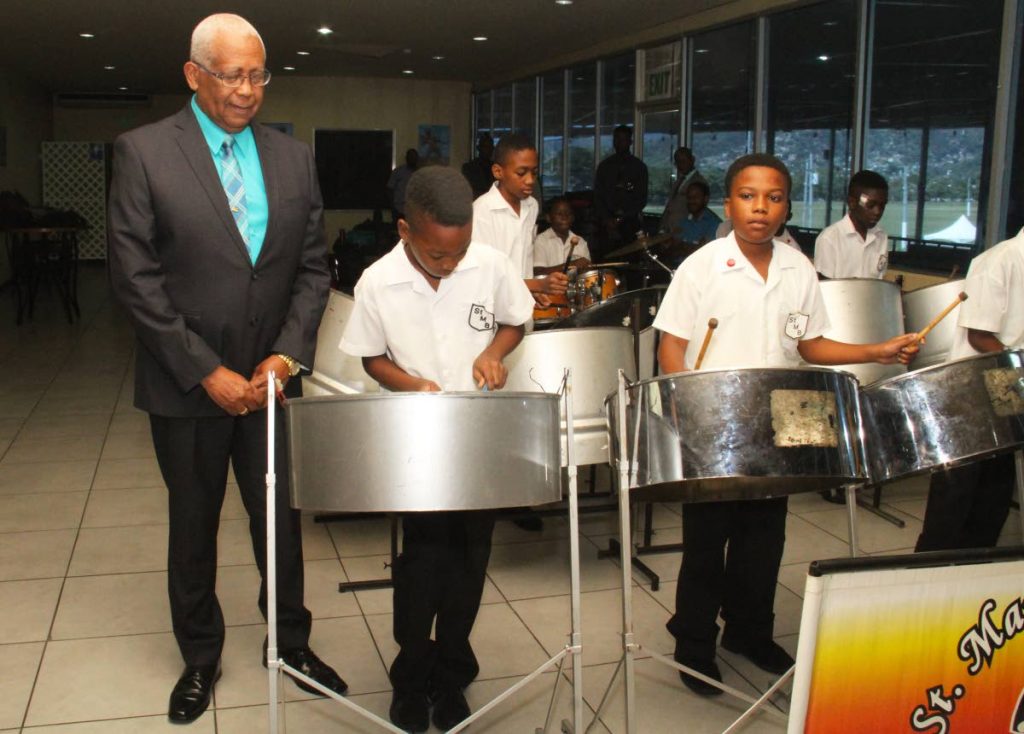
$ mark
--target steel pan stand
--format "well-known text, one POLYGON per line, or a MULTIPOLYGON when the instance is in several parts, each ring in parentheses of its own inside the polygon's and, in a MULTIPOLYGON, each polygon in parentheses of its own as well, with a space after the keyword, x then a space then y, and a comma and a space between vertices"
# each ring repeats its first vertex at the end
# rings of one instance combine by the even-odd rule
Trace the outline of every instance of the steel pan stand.
MULTIPOLYGON (((627 381, 623 371, 619 369, 618 394, 618 427, 619 433, 618 482, 621 552, 623 628, 623 653, 604 693, 588 731, 595 726, 599 720, 618 676, 619 670, 624 671, 626 734, 633 734, 639 731, 636 720, 635 659, 636 653, 644 648, 635 640, 632 615, 632 581, 631 577, 632 529, 629 499, 629 490, 636 477, 637 463, 630 464, 627 453, 626 398, 627 381)), ((647 654, 655 661, 704 681, 751 705, 723 734, 731 734, 760 709, 782 723, 788 721, 785 715, 770 708, 764 708, 772 695, 794 675, 795 664, 758 698, 754 697, 678 663, 672 658, 646 649, 647 654)), ((639 418, 638 414, 637 435, 639 431, 639 418)))
MULTIPOLYGON (((558 663, 555 681, 543 728, 537 728, 537 734, 547 732, 552 718, 566 657, 572 657, 573 684, 573 721, 561 721, 561 730, 567 734, 576 734, 583 731, 583 685, 579 539, 577 481, 577 467, 575 463, 571 370, 566 370, 564 381, 564 412, 567 429, 567 466, 569 501, 570 547, 571 625, 570 640, 562 650, 451 729, 448 734, 460 732, 538 677, 554 664, 558 663)), ((269 734, 278 734, 278 726, 284 707, 280 706, 279 682, 281 674, 285 673, 313 687, 322 694, 339 702, 351 711, 396 734, 404 734, 403 730, 368 710, 350 701, 285 663, 278 655, 276 626, 277 616, 275 505, 276 481, 274 449, 275 445, 275 376, 272 371, 268 376, 267 421, 268 466, 266 482, 267 524, 266 528, 268 605, 267 614, 268 637, 267 658, 268 678, 269 734)))
MULTIPOLYGON (((323 695, 341 703, 356 713, 376 723, 388 731, 398 734, 404 734, 402 730, 369 711, 357 705, 287 664, 278 655, 277 636, 276 527, 275 414, 276 410, 275 373, 271 371, 268 375, 267 394, 267 451, 266 502, 267 632, 268 643, 267 650, 269 721, 269 734, 278 734, 280 693, 279 685, 282 672, 313 687, 323 695)), ((281 716, 285 709, 281 705, 281 716)))

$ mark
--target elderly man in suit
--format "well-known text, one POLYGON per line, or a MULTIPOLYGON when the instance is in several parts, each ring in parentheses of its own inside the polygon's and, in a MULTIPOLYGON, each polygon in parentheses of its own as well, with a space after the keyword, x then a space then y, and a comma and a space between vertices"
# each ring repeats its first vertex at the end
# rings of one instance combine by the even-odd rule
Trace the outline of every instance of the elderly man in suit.
MULTIPOLYGON (((266 615, 265 525, 266 385, 271 370, 290 394, 297 388, 300 368, 313 363, 316 334, 329 290, 321 199, 310 149, 289 137, 254 123, 270 75, 260 34, 239 15, 217 14, 205 19, 195 28, 184 75, 195 96, 178 114, 120 136, 116 142, 109 210, 108 258, 113 291, 127 311, 136 333, 135 405, 149 413, 154 446, 169 497, 168 586, 174 634, 187 667, 171 693, 168 717, 174 723, 190 723, 206 710, 220 669, 225 624, 215 592, 219 517, 230 460, 249 518, 253 549, 262 578, 257 604, 266 615)), ((303 602, 303 568, 299 514, 288 507, 288 475, 283 442, 277 442, 277 495, 278 629, 280 653, 284 661, 340 694, 348 685, 308 648, 311 617, 303 602)))

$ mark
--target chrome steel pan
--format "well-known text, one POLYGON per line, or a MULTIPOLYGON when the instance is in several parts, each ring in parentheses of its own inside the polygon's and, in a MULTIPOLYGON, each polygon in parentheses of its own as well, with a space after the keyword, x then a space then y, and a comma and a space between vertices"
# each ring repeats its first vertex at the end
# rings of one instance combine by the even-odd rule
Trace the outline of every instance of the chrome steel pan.
POLYGON ((556 394, 499 392, 493 393, 390 393, 300 398, 286 403, 292 506, 315 511, 372 512, 486 509, 547 503, 561 499, 558 431, 560 404, 556 394))
MULTIPOLYGON (((604 397, 616 387, 618 370, 623 369, 630 381, 636 377, 632 331, 621 326, 583 329, 558 329, 529 333, 505 361, 509 374, 505 390, 559 392, 566 368, 571 368, 573 376, 573 396, 575 461, 577 465, 608 463, 608 432, 603 410, 604 397)), ((563 465, 567 464, 564 448, 564 430, 563 426, 563 465)))
MULTIPOLYGON (((881 342, 904 333, 904 320, 900 289, 895 283, 877 279, 850 278, 820 281, 821 291, 830 321, 830 327, 824 334, 827 338, 849 343, 860 344, 881 342)), ((864 385, 906 372, 906 367, 900 364, 888 365, 869 363, 863 364, 840 365, 836 368, 852 373, 864 385)))
MULTIPOLYGON (((908 292, 903 295, 903 307, 907 332, 918 332, 955 300, 964 289, 964 279, 957 279, 908 292)), ((913 364, 918 369, 942 363, 947 359, 953 345, 960 305, 958 306, 929 332, 913 364)))
POLYGON ((668 286, 656 286, 617 294, 600 303, 579 311, 560 322, 558 328, 602 327, 613 326, 631 327, 631 316, 634 301, 640 301, 640 330, 650 328, 668 286))
POLYGON ((363 369, 361 359, 347 354, 338 348, 346 325, 354 309, 354 297, 332 289, 318 330, 317 345, 311 376, 303 377, 303 391, 305 395, 313 395, 367 392, 378 392, 379 386, 363 369))
POLYGON ((865 432, 865 445, 872 481, 879 483, 930 470, 939 469, 1015 448, 1024 443, 1024 351, 1017 350, 969 357, 919 370, 862 389, 861 399, 865 432))
MULTIPOLYGON (((754 368, 680 373, 642 381, 628 389, 626 420, 631 492, 637 499, 693 502, 730 499, 757 499, 841 486, 868 477, 860 443, 857 381, 852 375, 828 369, 765 369, 754 368)), ((614 455, 618 457, 617 394, 613 393, 607 401, 614 455)))

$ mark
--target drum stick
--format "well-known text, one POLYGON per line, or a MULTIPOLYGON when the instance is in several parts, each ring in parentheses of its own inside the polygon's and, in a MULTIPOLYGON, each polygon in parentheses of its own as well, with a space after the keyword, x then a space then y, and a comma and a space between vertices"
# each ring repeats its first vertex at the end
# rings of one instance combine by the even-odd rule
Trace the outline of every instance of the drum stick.
POLYGON ((579 243, 579 239, 577 236, 573 236, 570 240, 570 249, 563 267, 563 273, 567 273, 572 259, 573 252, 575 248, 579 243))
POLYGON ((937 316, 919 332, 915 343, 919 342, 944 318, 950 313, 962 302, 967 300, 968 296, 965 292, 961 292, 953 302, 949 305, 937 316))
POLYGON ((704 358, 714 331, 718 327, 718 322, 716 318, 711 318, 708 323, 708 327, 695 364, 694 366, 694 370, 699 370, 704 358))
POLYGON ((952 269, 947 279, 952 280, 957 276, 960 266, 959 264, 955 264, 952 269))

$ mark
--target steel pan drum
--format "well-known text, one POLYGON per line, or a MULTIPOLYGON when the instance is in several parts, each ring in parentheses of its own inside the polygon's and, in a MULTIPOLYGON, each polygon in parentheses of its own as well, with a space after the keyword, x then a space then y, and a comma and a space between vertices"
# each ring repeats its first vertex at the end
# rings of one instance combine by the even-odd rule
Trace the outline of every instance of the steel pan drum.
POLYGON ((577 312, 559 324, 559 328, 570 328, 608 326, 630 326, 632 307, 635 300, 640 302, 640 330, 650 328, 668 286, 657 286, 618 294, 601 303, 577 312))
MULTIPOLYGON (((958 279, 914 290, 903 295, 903 308, 907 332, 918 332, 955 300, 964 289, 964 279, 958 279)), ((930 331, 913 364, 917 368, 922 368, 945 362, 953 345, 960 305, 957 307, 930 331)))
MULTIPOLYGON (((608 432, 603 410, 604 397, 617 385, 617 372, 621 367, 631 381, 636 376, 632 332, 621 326, 589 329, 559 329, 529 333, 505 361, 509 374, 505 389, 522 392, 542 391, 552 393, 559 391, 566 368, 572 368, 573 394, 575 464, 584 465, 608 462, 608 432)), ((568 464, 563 441, 563 465, 568 464)))
POLYGON ((1015 350, 974 356, 915 371, 865 388, 861 394, 866 446, 872 480, 879 483, 934 469, 943 468, 1015 448, 1024 443, 1024 351, 1015 350))
MULTIPOLYGON (((852 375, 823 368, 787 369, 750 368, 679 373, 642 381, 627 389, 626 437, 631 476, 630 493, 639 500, 694 502, 733 499, 757 499, 836 487, 868 477, 860 441, 857 381, 852 375)), ((618 395, 614 392, 607 401, 614 455, 618 457, 618 395)))
POLYGON ((384 393, 372 395, 323 396, 290 400, 286 406, 292 506, 315 511, 382 512, 488 509, 548 503, 561 499, 559 452, 559 397, 545 393, 384 393))
MULTIPOLYGON (((828 338, 848 343, 859 344, 882 342, 905 332, 903 309, 899 287, 894 283, 882 280, 853 278, 821 281, 820 287, 831 325, 824 335, 828 338)), ((852 373, 864 385, 906 372, 906 366, 900 364, 888 365, 869 363, 864 364, 841 365, 836 368, 852 373)))

